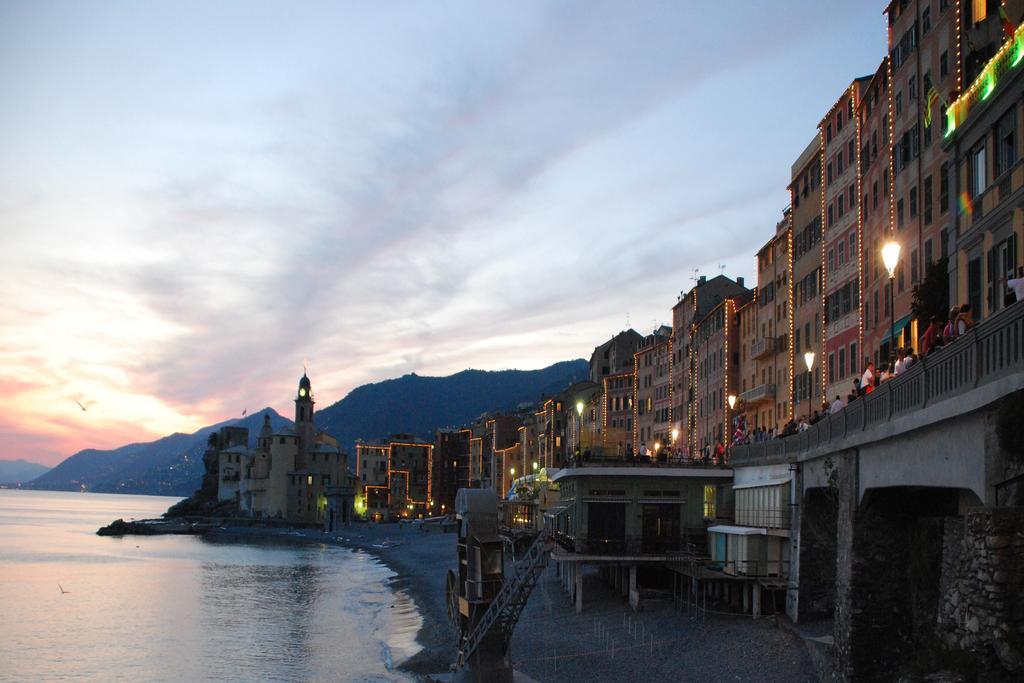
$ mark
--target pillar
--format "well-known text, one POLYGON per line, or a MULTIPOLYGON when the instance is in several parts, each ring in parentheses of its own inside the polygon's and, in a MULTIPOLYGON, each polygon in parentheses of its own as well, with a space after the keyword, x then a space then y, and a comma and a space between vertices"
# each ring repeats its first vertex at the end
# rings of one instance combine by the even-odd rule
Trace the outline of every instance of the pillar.
POLYGON ((629 597, 630 605, 635 611, 639 611, 639 606, 640 600, 637 586, 636 571, 636 565, 631 565, 629 569, 629 597))
POLYGON ((628 576, 629 569, 625 567, 620 567, 620 590, 621 596, 626 597, 629 595, 629 574, 628 576))
POLYGON ((751 587, 749 583, 743 583, 742 586, 742 605, 743 613, 747 613, 750 608, 750 599, 751 587))
POLYGON ((582 612, 583 581, 582 580, 583 576, 582 567, 578 562, 575 568, 575 610, 577 614, 582 612))
POLYGON ((752 598, 752 607, 753 613, 752 615, 755 620, 759 618, 760 614, 761 588, 759 584, 754 584, 752 587, 753 591, 752 598))

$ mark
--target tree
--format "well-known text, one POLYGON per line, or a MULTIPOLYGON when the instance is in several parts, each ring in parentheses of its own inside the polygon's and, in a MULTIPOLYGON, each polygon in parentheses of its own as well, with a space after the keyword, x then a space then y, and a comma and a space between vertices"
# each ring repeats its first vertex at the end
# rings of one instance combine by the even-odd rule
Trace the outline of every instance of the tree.
POLYGON ((945 319, 949 311, 948 258, 944 257, 926 266, 923 280, 913 288, 912 312, 918 323, 918 329, 923 331, 927 326, 934 315, 941 321, 945 319))

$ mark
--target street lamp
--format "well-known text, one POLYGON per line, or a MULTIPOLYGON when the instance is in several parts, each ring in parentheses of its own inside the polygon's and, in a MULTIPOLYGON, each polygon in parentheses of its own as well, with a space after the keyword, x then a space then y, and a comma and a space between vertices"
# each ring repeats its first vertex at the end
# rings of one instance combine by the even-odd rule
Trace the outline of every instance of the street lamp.
POLYGON ((736 395, 730 394, 727 398, 727 404, 729 408, 726 418, 726 432, 724 435, 724 443, 726 444, 727 450, 731 453, 731 447, 733 438, 733 434, 728 430, 732 430, 732 412, 735 406, 737 399, 736 395))
POLYGON ((535 472, 538 468, 538 463, 535 461, 534 460, 532 464, 532 468, 535 472))
POLYGON ((894 284, 895 272, 899 257, 900 251, 900 244, 894 241, 890 241, 882 247, 882 258, 890 279, 890 357, 895 344, 895 335, 894 284))
POLYGON ((809 376, 808 381, 808 422, 810 421, 811 411, 811 402, 813 379, 812 370, 815 358, 815 353, 812 351, 808 351, 803 355, 809 376))
POLYGON ((679 432, 678 428, 673 428, 671 431, 671 437, 673 445, 674 445, 678 438, 679 434, 679 432))
POLYGON ((582 400, 578 399, 576 403, 576 410, 578 414, 577 450, 582 453, 582 416, 584 409, 584 403, 582 400))
POLYGON ((730 410, 732 410, 735 406, 737 399, 738 398, 734 395, 729 395, 727 399, 730 410))

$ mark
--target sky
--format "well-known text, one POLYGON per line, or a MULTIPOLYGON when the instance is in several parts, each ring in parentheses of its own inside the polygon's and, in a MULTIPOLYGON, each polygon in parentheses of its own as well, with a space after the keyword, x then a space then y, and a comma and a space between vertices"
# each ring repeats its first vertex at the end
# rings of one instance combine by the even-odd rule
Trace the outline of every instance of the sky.
POLYGON ((580 356, 628 325, 643 333, 671 319, 671 308, 696 273, 755 279, 754 253, 770 238, 786 204, 790 166, 816 133, 816 125, 854 77, 873 74, 885 52, 883 1, 586 2, 69 2, 0 0, 0 456, 53 464, 83 448, 109 448, 201 427, 270 405, 286 416, 305 362, 320 406, 331 404, 357 385, 407 374, 444 375, 464 369, 533 369, 580 356))

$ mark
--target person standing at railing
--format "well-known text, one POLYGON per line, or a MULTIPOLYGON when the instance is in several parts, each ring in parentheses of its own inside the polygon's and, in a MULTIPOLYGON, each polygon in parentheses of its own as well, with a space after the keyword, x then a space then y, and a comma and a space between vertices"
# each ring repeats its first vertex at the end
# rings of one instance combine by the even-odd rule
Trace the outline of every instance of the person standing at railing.
POLYGON ((844 405, 839 395, 836 395, 835 399, 829 409, 830 414, 835 414, 839 412, 843 409, 844 405))
POLYGON ((939 332, 939 321, 938 317, 933 315, 925 332, 920 339, 920 347, 922 355, 927 355, 935 346, 939 332))
POLYGON ((1007 279, 1007 288, 1012 291, 1014 298, 1014 302, 1019 302, 1024 301, 1024 265, 1017 268, 1017 277, 1012 279, 1007 279))
POLYGON ((943 330, 942 335, 945 343, 948 343, 957 337, 957 327, 956 323, 959 312, 959 306, 953 306, 950 310, 948 320, 943 330))
POLYGON ((963 334, 968 330, 974 327, 975 323, 972 316, 970 304, 963 304, 960 308, 956 320, 956 333, 958 337, 963 334))
POLYGON ((875 369, 874 362, 869 359, 866 364, 865 370, 861 376, 860 385, 861 389, 865 393, 869 392, 871 387, 873 386, 875 374, 875 369))

